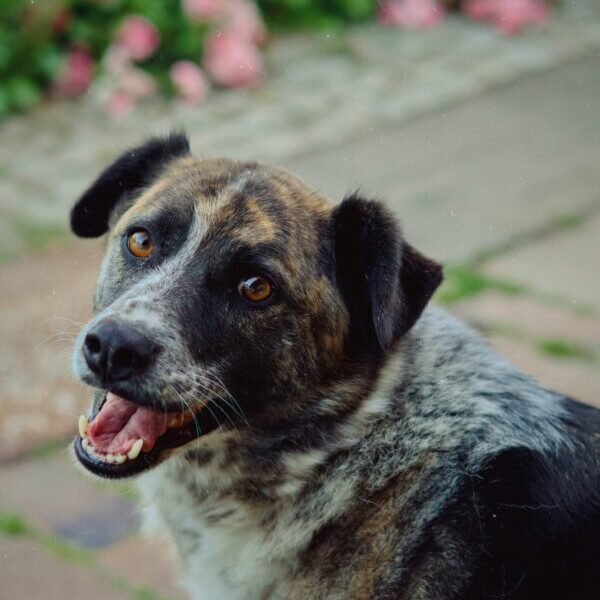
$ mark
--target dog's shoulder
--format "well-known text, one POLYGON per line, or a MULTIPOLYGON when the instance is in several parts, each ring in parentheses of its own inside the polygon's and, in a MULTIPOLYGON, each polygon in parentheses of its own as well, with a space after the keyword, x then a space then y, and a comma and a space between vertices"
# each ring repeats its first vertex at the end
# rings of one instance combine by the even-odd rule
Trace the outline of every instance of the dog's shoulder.
MULTIPOLYGON (((415 589, 441 590, 439 596, 475 599, 490 597, 521 599, 597 598, 600 587, 600 572, 597 567, 600 550, 600 411, 544 389, 503 360, 476 334, 441 310, 427 310, 409 347, 403 349, 411 363, 397 391, 397 427, 410 448, 429 447, 445 458, 440 468, 430 473, 433 481, 422 486, 445 501, 438 504, 439 512, 425 515, 429 522, 411 553, 410 564, 397 573, 411 571, 416 577, 415 589)), ((416 519, 420 507, 412 515, 416 519)))
POLYGON ((524 446, 509 447, 490 457, 465 486, 462 502, 466 506, 475 504, 477 519, 471 520, 471 526, 481 531, 482 552, 477 560, 469 598, 497 597, 521 599, 597 598, 600 588, 600 572, 597 567, 600 553, 600 411, 568 399, 563 399, 564 414, 557 426, 569 433, 565 442, 550 450, 542 450, 524 446))

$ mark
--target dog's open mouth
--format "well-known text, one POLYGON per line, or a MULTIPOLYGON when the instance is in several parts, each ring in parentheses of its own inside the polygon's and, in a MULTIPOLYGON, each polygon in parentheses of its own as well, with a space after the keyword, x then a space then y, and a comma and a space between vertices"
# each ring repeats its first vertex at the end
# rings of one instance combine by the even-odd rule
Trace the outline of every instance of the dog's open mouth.
POLYGON ((96 475, 112 478, 128 477, 155 466, 167 450, 179 447, 197 438, 207 431, 200 425, 201 407, 196 413, 189 411, 166 412, 140 405, 108 392, 98 411, 90 422, 83 414, 79 420, 79 433, 74 444, 76 456, 83 466, 96 475))

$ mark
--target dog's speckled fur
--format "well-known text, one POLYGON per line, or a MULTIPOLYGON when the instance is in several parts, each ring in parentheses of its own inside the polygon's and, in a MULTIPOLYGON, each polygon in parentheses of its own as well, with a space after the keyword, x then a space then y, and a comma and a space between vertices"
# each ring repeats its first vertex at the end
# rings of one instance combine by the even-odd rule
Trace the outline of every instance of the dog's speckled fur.
MULTIPOLYGON (((190 158, 186 138, 174 136, 132 150, 106 171, 77 204, 72 215, 73 230, 83 236, 97 236, 110 229, 107 251, 95 298, 96 317, 88 327, 107 317, 133 323, 161 342, 163 350, 153 369, 113 390, 127 398, 159 408, 206 403, 213 422, 198 440, 162 456, 162 464, 138 478, 144 499, 172 537, 185 567, 185 584, 192 598, 371 599, 598 598, 600 593, 600 523, 599 412, 545 390, 497 356, 479 336, 438 308, 424 308, 442 276, 438 267, 407 244, 384 206, 352 196, 336 208, 285 171, 256 164, 190 158), (267 272, 275 283, 276 295, 268 306, 249 307, 241 303, 234 286, 241 276, 267 272), (142 265, 131 259, 122 242, 132 225, 149 228, 159 243, 158 257, 142 265)), ((87 383, 99 385, 81 357, 78 344, 74 358, 75 372, 87 383)))

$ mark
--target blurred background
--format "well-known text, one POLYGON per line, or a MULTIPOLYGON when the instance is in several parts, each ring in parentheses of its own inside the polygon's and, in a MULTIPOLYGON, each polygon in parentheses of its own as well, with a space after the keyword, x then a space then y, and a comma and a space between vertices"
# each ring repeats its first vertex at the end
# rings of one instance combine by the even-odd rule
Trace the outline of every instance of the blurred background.
POLYGON ((71 378, 69 362, 73 338, 91 314, 91 295, 102 252, 102 241, 75 240, 68 231, 67 218, 71 204, 102 168, 123 150, 150 135, 185 128, 197 155, 264 160, 289 168, 336 202, 359 186, 365 195, 386 199, 401 221, 406 237, 422 251, 446 265, 446 281, 435 299, 482 331, 498 351, 546 385, 600 407, 600 3, 596 0, 466 0, 444 3, 440 0, 121 0, 0 0, 0 598, 61 600, 66 597, 148 599, 184 598, 176 585, 178 571, 163 540, 148 541, 140 535, 135 489, 127 485, 100 485, 74 470, 66 448, 91 395, 71 378))

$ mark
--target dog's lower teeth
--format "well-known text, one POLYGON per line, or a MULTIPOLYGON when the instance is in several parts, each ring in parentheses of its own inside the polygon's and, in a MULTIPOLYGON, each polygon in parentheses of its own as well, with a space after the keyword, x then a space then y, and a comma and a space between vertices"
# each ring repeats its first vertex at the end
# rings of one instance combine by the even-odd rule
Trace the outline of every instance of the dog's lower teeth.
MULTIPOLYGON (((123 464, 127 459, 134 460, 138 458, 142 450, 144 440, 140 439, 136 440, 127 453, 123 454, 102 453, 95 448, 87 435, 89 423, 85 415, 80 415, 78 422, 78 430, 81 441, 81 446, 88 455, 98 461, 108 464, 123 464)), ((181 420, 179 417, 177 421, 179 425, 181 420)))
POLYGON ((93 458, 107 464, 123 464, 128 459, 133 460, 139 456, 143 443, 143 439, 137 440, 127 454, 104 454, 97 451, 94 447, 89 439, 85 436, 81 436, 82 440, 81 445, 88 455, 93 458))

